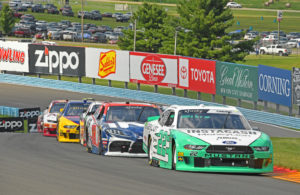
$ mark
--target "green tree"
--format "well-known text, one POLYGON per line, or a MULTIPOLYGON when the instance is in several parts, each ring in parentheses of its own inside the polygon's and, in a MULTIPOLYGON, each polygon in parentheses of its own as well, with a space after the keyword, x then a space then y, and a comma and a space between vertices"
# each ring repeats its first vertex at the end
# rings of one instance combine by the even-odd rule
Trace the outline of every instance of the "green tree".
POLYGON ((224 61, 239 61, 243 60, 249 51, 253 51, 253 45, 254 41, 246 41, 235 45, 231 44, 231 37, 224 32, 233 24, 233 16, 231 10, 225 7, 228 0, 179 0, 177 7, 177 11, 179 14, 178 22, 174 22, 173 24, 166 27, 170 32, 168 36, 164 38, 163 46, 159 51, 163 53, 170 53, 170 48, 174 48, 174 37, 172 42, 170 38, 174 36, 176 26, 174 24, 180 26, 181 30, 177 34, 177 46, 176 53, 180 55, 195 57, 199 58, 212 59, 224 61))
MULTIPOLYGON (((164 21, 167 17, 166 11, 161 7, 157 5, 153 4, 144 3, 133 15, 132 22, 137 21, 136 42, 136 51, 140 51, 157 53, 162 46, 163 33, 164 25, 164 21)), ((120 38, 118 45, 121 49, 126 50, 133 50, 134 34, 134 30, 124 30, 124 36, 120 38)))
POLYGON ((8 5, 4 5, 1 12, 0 17, 0 22, 1 30, 2 30, 4 34, 8 34, 12 29, 15 23, 15 17, 13 16, 13 12, 9 7, 8 5))

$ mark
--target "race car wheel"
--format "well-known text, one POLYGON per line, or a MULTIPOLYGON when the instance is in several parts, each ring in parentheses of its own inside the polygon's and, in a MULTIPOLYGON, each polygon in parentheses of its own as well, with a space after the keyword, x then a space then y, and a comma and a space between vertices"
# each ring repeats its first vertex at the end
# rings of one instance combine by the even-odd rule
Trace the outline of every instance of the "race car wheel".
POLYGON ((151 149, 152 145, 152 141, 151 137, 149 137, 148 142, 148 162, 150 166, 153 166, 152 154, 151 149))
POLYGON ((175 142, 173 142, 172 153, 172 169, 175 170, 176 170, 177 155, 175 142))
POLYGON ((99 137, 100 135, 99 142, 98 155, 102 155, 103 151, 102 150, 102 136, 100 131, 99 133, 99 137))

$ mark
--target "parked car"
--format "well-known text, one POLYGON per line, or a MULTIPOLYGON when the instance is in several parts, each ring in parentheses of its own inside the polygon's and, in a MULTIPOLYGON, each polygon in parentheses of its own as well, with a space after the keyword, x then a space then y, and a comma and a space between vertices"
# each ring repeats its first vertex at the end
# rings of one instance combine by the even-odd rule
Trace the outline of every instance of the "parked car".
POLYGON ((30 8, 34 5, 33 2, 25 2, 21 5, 27 8, 30 8))
POLYGON ((50 7, 47 9, 47 13, 52 14, 59 14, 59 9, 58 11, 57 7, 50 7))
POLYGON ((100 32, 96 32, 96 33, 92 35, 91 40, 92 42, 99 43, 107 43, 107 39, 105 34, 100 32))
POLYGON ((106 12, 102 14, 102 17, 112 17, 113 14, 109 12, 106 12))
POLYGON ((16 11, 25 12, 27 11, 27 7, 26 7, 22 5, 15 8, 16 11))
POLYGON ((116 16, 115 19, 116 17, 116 22, 127 22, 131 19, 127 16, 122 14, 123 15, 116 15, 116 16))
POLYGON ((33 32, 29 29, 31 28, 24 28, 20 27, 20 28, 15 29, 14 34, 16 37, 31 37, 33 32))
POLYGON ((259 52, 261 54, 269 54, 283 56, 287 56, 291 54, 292 52, 290 48, 285 47, 282 45, 277 44, 275 45, 271 45, 264 47, 260 47, 259 52))
POLYGON ((36 4, 32 6, 31 11, 33 12, 44 13, 45 10, 42 4, 36 4))
POLYGON ((286 35, 286 37, 290 40, 291 39, 300 38, 300 33, 298 32, 291 32, 286 35))
POLYGON ((226 7, 231 8, 242 8, 242 5, 235 2, 228 2, 226 6, 226 7))
POLYGON ((68 9, 64 9, 62 12, 63 17, 64 16, 67 16, 74 17, 74 15, 73 11, 68 9))
POLYGON ((293 39, 289 40, 286 44, 289 48, 296 48, 298 46, 299 42, 297 39, 293 39))
POLYGON ((69 5, 64 5, 64 6, 60 8, 60 10, 61 12, 65 10, 72 10, 72 7, 69 5))
POLYGON ((112 31, 112 28, 110 26, 102 25, 103 26, 98 26, 99 32, 100 32, 104 33, 108 31, 112 31))
POLYGON ((96 20, 102 20, 102 16, 99 11, 95 10, 94 10, 90 12, 91 16, 91 18, 89 19, 96 20))

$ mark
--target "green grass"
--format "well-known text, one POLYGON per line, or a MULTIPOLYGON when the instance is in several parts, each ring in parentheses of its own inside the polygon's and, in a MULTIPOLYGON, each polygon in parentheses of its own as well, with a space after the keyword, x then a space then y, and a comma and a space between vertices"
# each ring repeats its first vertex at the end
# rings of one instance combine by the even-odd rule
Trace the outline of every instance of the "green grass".
POLYGON ((273 143, 274 151, 274 165, 285 167, 292 169, 296 169, 300 171, 300 149, 299 151, 300 145, 300 138, 271 138, 273 143))

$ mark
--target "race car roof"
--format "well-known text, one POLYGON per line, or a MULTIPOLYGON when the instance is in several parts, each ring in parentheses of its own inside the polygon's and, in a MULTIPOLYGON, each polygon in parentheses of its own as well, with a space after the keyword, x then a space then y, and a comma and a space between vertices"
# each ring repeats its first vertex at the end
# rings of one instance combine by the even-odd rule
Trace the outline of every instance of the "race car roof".
POLYGON ((174 109, 175 111, 184 110, 193 109, 210 110, 218 110, 220 112, 232 112, 238 114, 242 114, 236 107, 232 106, 206 106, 202 104, 200 105, 185 106, 179 105, 172 105, 166 109, 174 109))

